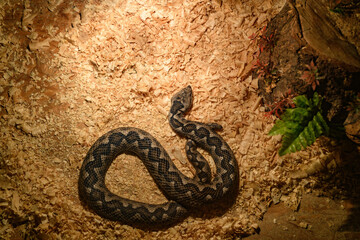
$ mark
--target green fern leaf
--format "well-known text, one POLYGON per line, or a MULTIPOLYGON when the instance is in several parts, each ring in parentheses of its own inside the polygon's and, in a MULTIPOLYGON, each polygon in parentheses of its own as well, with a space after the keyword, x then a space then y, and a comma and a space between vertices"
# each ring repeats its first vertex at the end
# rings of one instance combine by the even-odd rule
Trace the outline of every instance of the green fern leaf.
POLYGON ((323 131, 326 135, 329 135, 329 131, 330 131, 329 127, 326 122, 323 118, 320 112, 317 112, 316 116, 315 114, 316 121, 320 124, 323 131))
POLYGON ((301 95, 296 97, 293 99, 293 101, 297 107, 302 108, 306 108, 310 105, 309 101, 306 97, 305 95, 301 95))
POLYGON ((280 156, 285 155, 285 154, 298 151, 314 143, 317 137, 318 138, 321 134, 325 133, 326 129, 324 128, 323 127, 319 121, 319 119, 323 119, 320 113, 318 112, 308 124, 306 127, 302 128, 299 127, 298 131, 294 132, 294 134, 284 136, 283 143, 279 153, 280 156))
POLYGON ((279 151, 280 156, 293 152, 299 151, 314 143, 319 136, 323 134, 329 134, 329 128, 321 113, 321 98, 315 92, 313 98, 309 100, 303 95, 297 97, 293 100, 296 106, 296 109, 287 109, 280 120, 278 120, 270 131, 268 135, 276 135, 280 134, 283 135, 282 146, 279 151))
POLYGON ((288 128, 288 124, 290 123, 283 120, 277 120, 275 124, 271 130, 270 129, 269 135, 274 136, 272 135, 277 135, 281 134, 281 135, 285 134, 288 128))

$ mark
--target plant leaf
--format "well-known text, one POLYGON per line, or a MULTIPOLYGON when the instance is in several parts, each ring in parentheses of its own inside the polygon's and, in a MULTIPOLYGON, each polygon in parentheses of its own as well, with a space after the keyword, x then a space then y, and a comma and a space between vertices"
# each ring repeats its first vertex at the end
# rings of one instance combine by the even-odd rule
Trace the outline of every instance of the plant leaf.
POLYGON ((282 146, 279 152, 279 155, 282 156, 288 153, 295 152, 300 150, 314 143, 316 139, 322 134, 328 132, 328 127, 326 123, 318 111, 317 114, 313 116, 312 120, 308 122, 307 126, 303 127, 301 125, 297 125, 295 129, 291 132, 287 131, 283 137, 283 141, 282 146))
POLYGON ((315 92, 312 99, 308 100, 305 95, 298 96, 293 99, 296 106, 294 109, 287 109, 281 117, 281 120, 277 120, 271 131, 270 129, 269 135, 277 135, 279 134, 283 135, 282 144, 278 154, 281 156, 285 154, 298 151, 314 143, 314 142, 321 134, 329 134, 329 128, 321 113, 321 97, 315 92))
POLYGON ((310 104, 308 99, 307 99, 305 95, 302 95, 295 97, 293 101, 294 101, 295 105, 300 108, 305 108, 309 107, 310 104))
POLYGON ((297 125, 296 123, 288 121, 278 120, 277 120, 275 124, 268 134, 272 136, 282 134, 282 135, 286 134, 290 130, 296 127, 297 125))
POLYGON ((282 120, 277 120, 275 124, 272 128, 268 134, 272 136, 275 135, 284 134, 286 133, 287 125, 286 127, 286 122, 285 122, 282 120))

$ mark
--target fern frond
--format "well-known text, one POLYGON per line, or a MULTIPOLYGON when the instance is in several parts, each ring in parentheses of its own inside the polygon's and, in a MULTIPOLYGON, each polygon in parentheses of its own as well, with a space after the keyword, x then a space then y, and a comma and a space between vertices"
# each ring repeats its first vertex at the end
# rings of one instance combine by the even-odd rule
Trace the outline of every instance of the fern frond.
POLYGON ((276 135, 280 134, 283 135, 282 146, 279 151, 279 155, 281 156, 289 153, 298 151, 314 143, 314 142, 321 134, 329 134, 329 128, 321 113, 321 98, 315 92, 313 98, 309 100, 303 95, 295 97, 293 101, 297 107, 293 109, 287 109, 282 116, 281 120, 277 120, 275 124, 268 134, 271 135, 276 135))
POLYGON ((306 108, 310 105, 309 101, 306 97, 305 95, 302 95, 295 97, 293 101, 297 107, 302 108, 306 108))
POLYGON ((299 128, 292 134, 288 134, 284 135, 282 146, 279 152, 280 156, 284 155, 288 153, 299 151, 303 148, 309 146, 314 143, 317 138, 328 131, 328 127, 326 123, 326 127, 323 126, 323 122, 325 122, 321 114, 318 111, 312 120, 308 122, 308 125, 302 128, 298 125, 299 128))

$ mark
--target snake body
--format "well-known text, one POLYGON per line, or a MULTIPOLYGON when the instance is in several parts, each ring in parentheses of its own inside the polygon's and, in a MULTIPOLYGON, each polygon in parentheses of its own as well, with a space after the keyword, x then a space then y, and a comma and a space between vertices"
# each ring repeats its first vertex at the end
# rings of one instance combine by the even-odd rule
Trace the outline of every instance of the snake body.
POLYGON ((228 144, 214 131, 222 128, 217 124, 206 124, 187 120, 183 117, 192 105, 192 88, 188 86, 180 91, 172 97, 169 118, 170 125, 175 132, 188 139, 186 146, 186 154, 196 171, 195 177, 190 178, 181 173, 177 168, 162 145, 150 134, 138 128, 126 127, 117 128, 103 135, 95 142, 88 152, 81 166, 78 186, 80 199, 101 217, 131 225, 142 225, 146 226, 172 224, 184 218, 187 214, 188 210, 220 199, 236 185, 239 176, 237 163, 233 153, 228 144), (109 191, 105 184, 105 175, 113 160, 119 155, 124 153, 137 155, 142 161, 160 189, 170 201, 160 204, 149 204, 126 199, 116 195, 109 191), (202 148, 208 152, 213 159, 216 167, 216 172, 212 180, 209 165, 196 149, 198 147, 202 148))

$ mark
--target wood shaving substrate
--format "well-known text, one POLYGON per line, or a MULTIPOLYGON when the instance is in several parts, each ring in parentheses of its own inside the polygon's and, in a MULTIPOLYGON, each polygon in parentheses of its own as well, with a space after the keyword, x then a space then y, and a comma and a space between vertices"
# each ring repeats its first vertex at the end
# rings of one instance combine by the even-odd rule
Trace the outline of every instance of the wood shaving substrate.
MULTIPOLYGON (((258 47, 249 37, 259 32, 280 9, 284 1, 151 1, 147 0, 125 1, 90 1, 86 2, 56 0, 39 2, 30 0, 18 1, 0 2, 1 31, 0 38, 0 119, 1 123, 0 184, 0 235, 6 239, 28 238, 47 239, 215 239, 238 238, 258 230, 258 223, 275 196, 279 196, 278 186, 287 186, 287 197, 297 206, 301 185, 287 177, 288 171, 297 166, 288 158, 278 158, 276 152, 279 147, 280 138, 266 136, 275 120, 264 117, 264 109, 257 94, 257 81, 248 76, 258 47), (184 156, 185 140, 173 133, 167 121, 171 95, 190 84, 194 92, 194 103, 188 119, 204 122, 217 122, 225 129, 220 133, 233 149, 240 167, 240 190, 235 203, 224 215, 212 218, 190 217, 175 226, 158 231, 146 231, 103 219, 86 209, 79 201, 77 187, 79 169, 85 154, 98 137, 110 130, 122 126, 138 127, 149 132, 157 138, 169 152, 177 166, 188 176, 192 176, 192 170, 184 156)), ((129 156, 120 156, 111 167, 107 176, 107 184, 112 191, 127 198, 152 203, 161 203, 165 200, 139 159, 129 156)), ((310 149, 307 158, 317 154, 310 149)))

